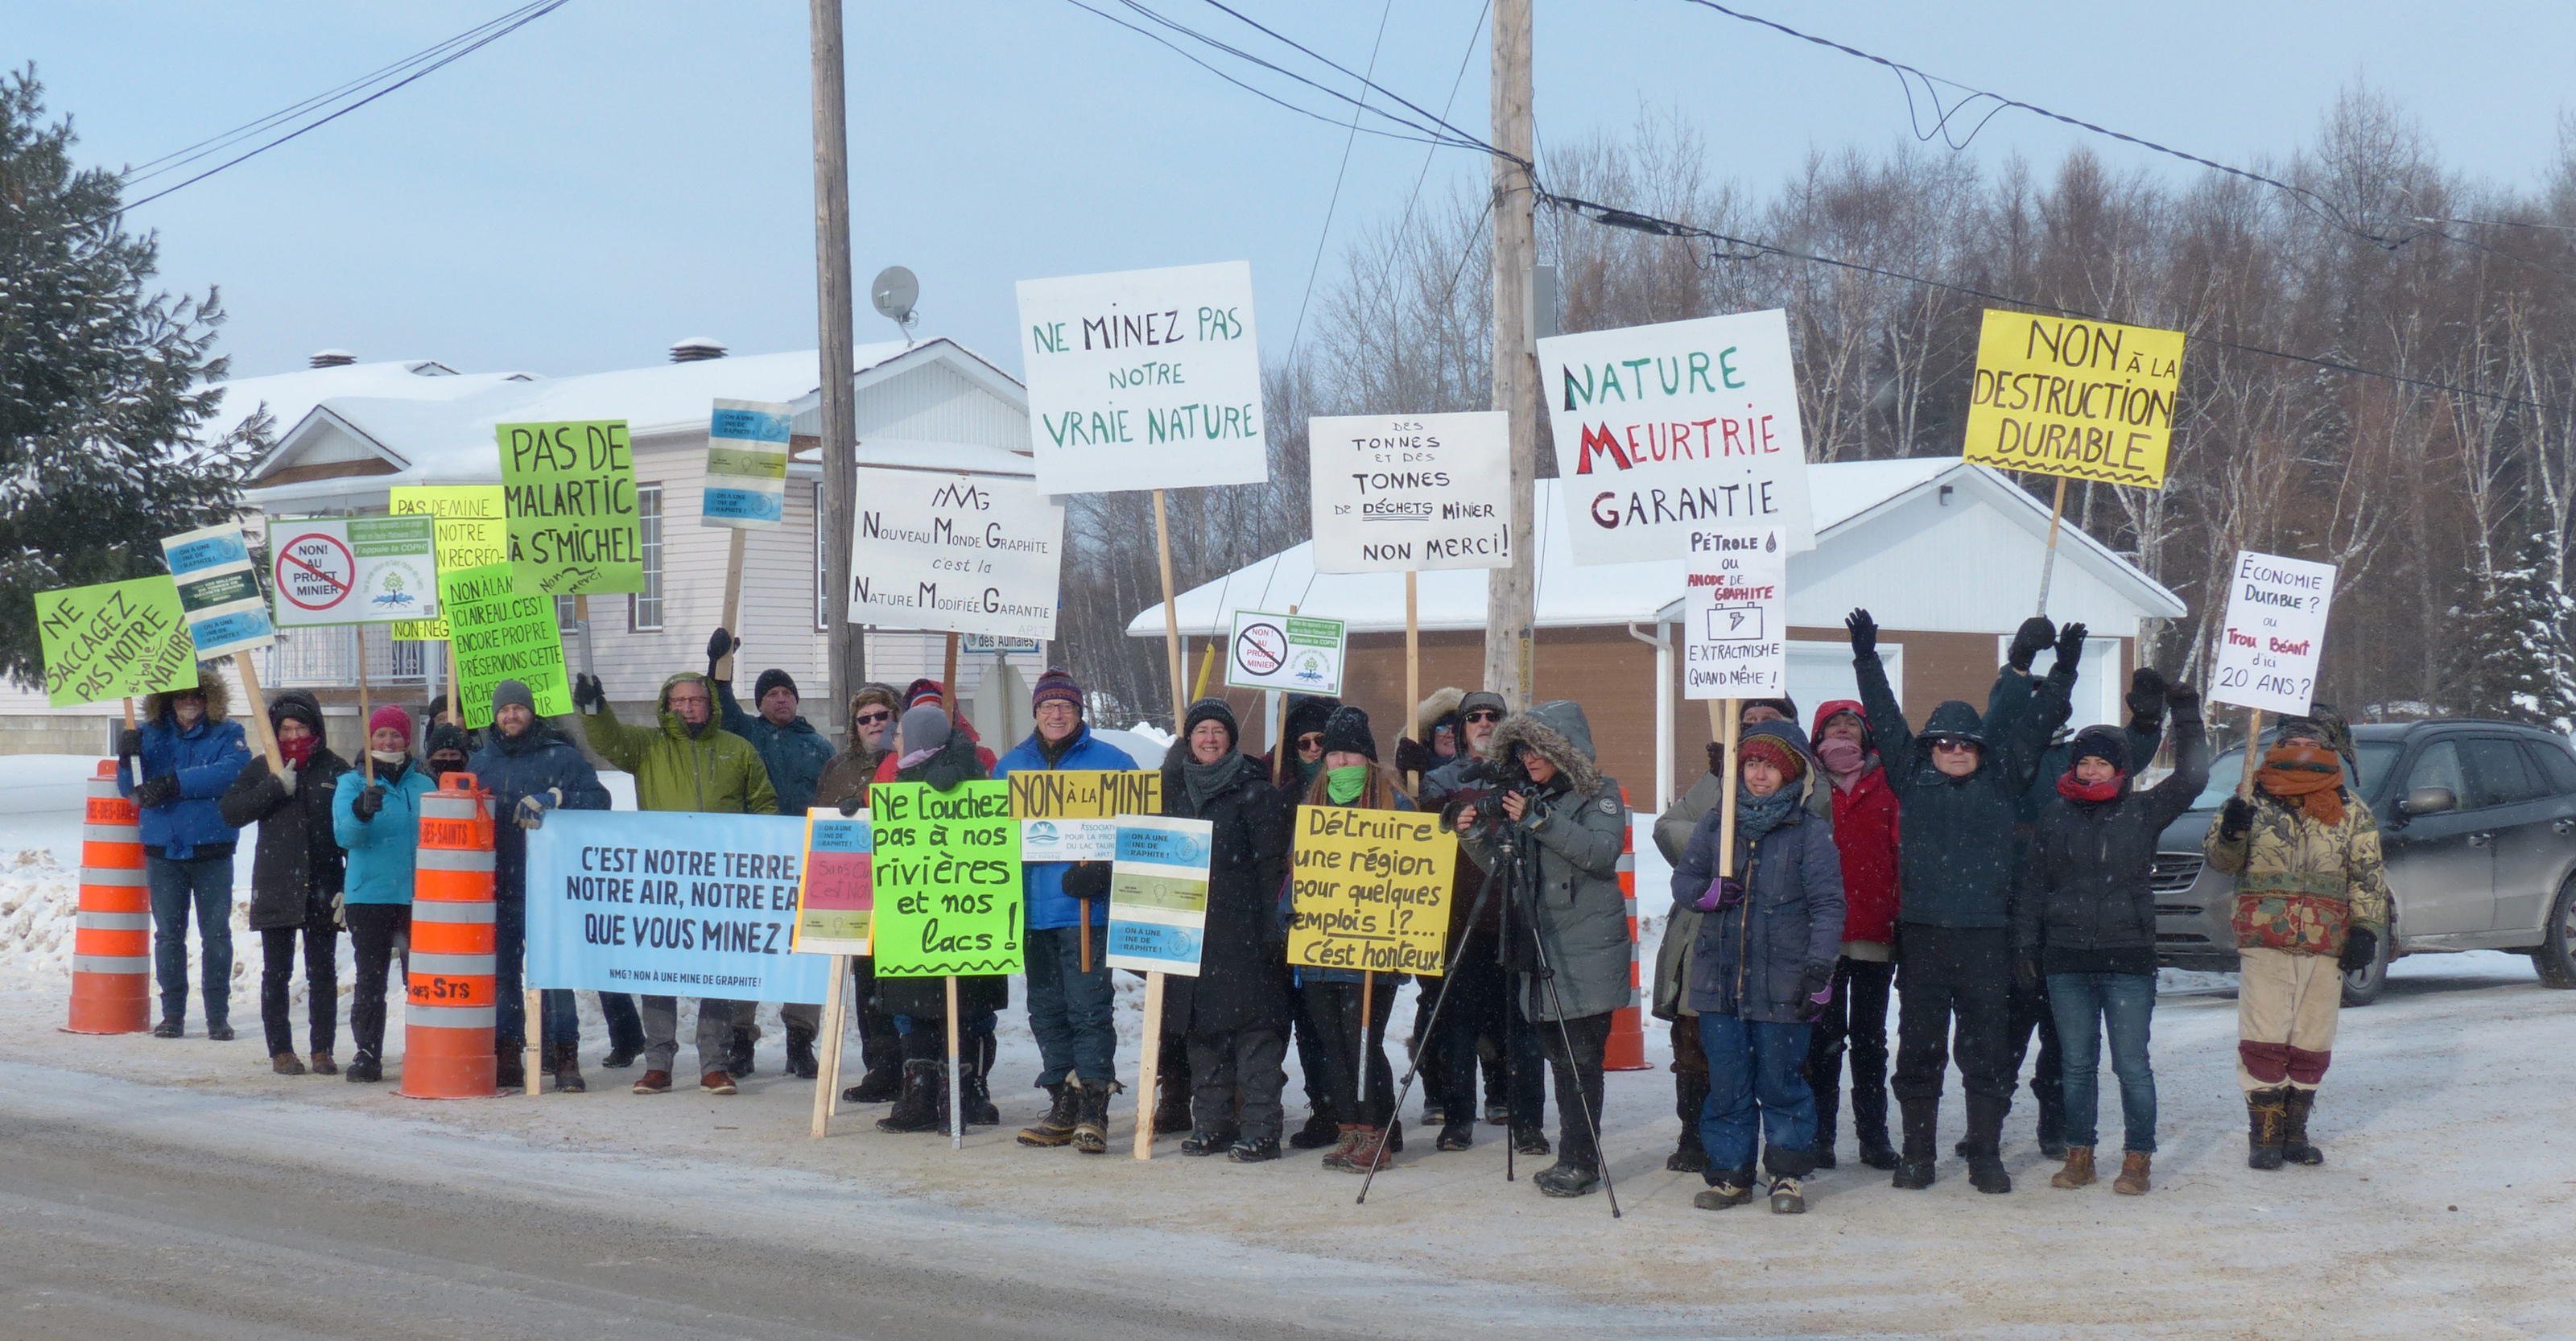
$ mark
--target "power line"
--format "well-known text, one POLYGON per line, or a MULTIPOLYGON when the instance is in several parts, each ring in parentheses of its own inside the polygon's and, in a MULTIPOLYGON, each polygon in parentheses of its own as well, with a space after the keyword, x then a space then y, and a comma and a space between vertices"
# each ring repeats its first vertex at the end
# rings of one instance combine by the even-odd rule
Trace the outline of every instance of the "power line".
MULTIPOLYGON (((1359 129, 1360 112, 1355 109, 1321 229, 1294 327, 1287 362, 1293 366, 1316 279, 1328 240, 1351 155, 1359 129)), ((1385 0, 1372 46, 1367 72, 1363 76, 1364 84, 1372 77, 1394 0, 1385 0)))

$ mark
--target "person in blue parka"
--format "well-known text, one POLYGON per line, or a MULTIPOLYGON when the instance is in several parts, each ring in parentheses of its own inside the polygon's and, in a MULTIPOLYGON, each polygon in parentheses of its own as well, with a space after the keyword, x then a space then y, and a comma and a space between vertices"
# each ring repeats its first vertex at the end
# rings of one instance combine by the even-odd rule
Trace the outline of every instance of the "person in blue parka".
POLYGON ((198 686, 145 697, 141 727, 127 727, 119 736, 118 789, 137 804, 154 927, 155 967, 163 1015, 153 1031, 156 1037, 177 1038, 183 1035, 187 996, 187 932, 193 911, 201 939, 200 982, 209 1040, 232 1040, 227 1001, 234 957, 230 928, 234 856, 239 831, 222 817, 219 801, 249 761, 243 726, 227 719, 228 689, 214 668, 201 666, 198 686))

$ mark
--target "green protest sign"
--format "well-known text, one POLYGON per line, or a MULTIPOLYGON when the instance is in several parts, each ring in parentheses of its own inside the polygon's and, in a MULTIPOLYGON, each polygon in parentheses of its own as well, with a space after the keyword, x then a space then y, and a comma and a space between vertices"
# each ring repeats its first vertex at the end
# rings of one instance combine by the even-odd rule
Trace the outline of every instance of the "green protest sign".
POLYGON ((491 693, 500 680, 515 679, 526 683, 534 696, 536 712, 543 717, 572 713, 573 707, 553 600, 516 593, 511 565, 493 564, 477 568, 440 572, 441 608, 448 624, 458 698, 468 729, 480 729, 491 722, 491 693))
POLYGON ((1018 821, 1012 816, 1008 780, 978 781, 942 793, 923 783, 878 783, 868 793, 874 844, 873 860, 875 972, 881 977, 926 977, 1015 973, 1023 970, 1021 865, 1018 821))
POLYGON ((507 514, 508 553, 521 594, 561 596, 645 591, 635 480, 627 422, 614 420, 496 425, 507 514))
MULTIPOLYGON (((434 518, 436 567, 441 570, 464 569, 507 562, 506 513, 503 489, 496 485, 408 486, 389 489, 390 513, 395 516, 427 515, 434 518)), ((451 633, 443 618, 396 622, 391 627, 391 637, 398 641, 446 641, 451 633)))
POLYGON ((61 707, 191 687, 198 683, 197 665, 175 581, 165 575, 127 581, 37 592, 35 603, 49 706, 61 707))

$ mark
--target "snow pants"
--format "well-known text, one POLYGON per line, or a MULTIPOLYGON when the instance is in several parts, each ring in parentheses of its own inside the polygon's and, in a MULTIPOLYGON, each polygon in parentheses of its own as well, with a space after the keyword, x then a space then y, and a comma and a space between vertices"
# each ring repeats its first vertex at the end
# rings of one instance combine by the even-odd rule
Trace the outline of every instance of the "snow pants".
POLYGON ((1192 1087, 1192 1121, 1197 1130, 1215 1132, 1233 1129, 1247 1140, 1279 1140, 1283 1133, 1284 1116, 1281 1096, 1285 1083, 1283 1064, 1287 1041, 1277 1028, 1243 1028, 1225 1033, 1187 1035, 1186 1044, 1192 1087))
POLYGON ((1956 1029, 1955 1058, 1968 1104, 1968 1140, 1993 1148, 2015 1086, 2009 1036, 2012 957, 2009 928, 1947 928, 1909 923, 1902 928, 1899 967, 1899 1048, 1892 1089, 1906 1110, 1905 1153, 1908 1159, 1932 1159, 1937 1108, 1952 1055, 1953 1024, 1956 1029))
POLYGON ((1845 956, 1838 959, 1832 1000, 1812 1027, 1805 1071, 1816 1101, 1817 1146, 1830 1151, 1837 1135, 1844 1060, 1848 1052, 1851 1077, 1850 1090, 1854 1132, 1865 1142, 1888 1142, 1887 1087, 1888 1062, 1887 1018, 1895 967, 1893 962, 1862 960, 1845 956))
POLYGON ((336 964, 338 932, 326 913, 298 927, 262 929, 263 966, 260 995, 261 1015, 269 1055, 295 1053, 289 997, 299 938, 307 977, 311 1051, 324 1054, 334 1049, 338 1005, 336 964))
POLYGON ((1707 1177, 1713 1184, 1723 1173, 1752 1170, 1759 1140, 1765 1168, 1773 1178, 1804 1178, 1815 1167, 1816 1101, 1801 1071, 1809 1051, 1811 1025, 1750 1021, 1732 1015, 1704 1013, 1697 1017, 1697 1028, 1707 1064, 1710 1089, 1700 1121, 1701 1142, 1708 1156, 1707 1177))
POLYGON ((1602 1125, 1605 1052, 1613 1017, 1611 1011, 1559 1021, 1533 1021, 1527 1026, 1537 1033, 1539 1044, 1553 1071, 1559 1118, 1557 1150, 1560 1163, 1597 1172, 1601 1166, 1601 1154, 1594 1137, 1602 1125))
POLYGON ((2342 976, 2336 956, 2303 954, 2267 948, 2240 948, 2238 1076, 2242 1090, 2251 1091, 2285 1085, 2311 1090, 2317 1089, 2329 1065, 2339 1017, 2342 976))

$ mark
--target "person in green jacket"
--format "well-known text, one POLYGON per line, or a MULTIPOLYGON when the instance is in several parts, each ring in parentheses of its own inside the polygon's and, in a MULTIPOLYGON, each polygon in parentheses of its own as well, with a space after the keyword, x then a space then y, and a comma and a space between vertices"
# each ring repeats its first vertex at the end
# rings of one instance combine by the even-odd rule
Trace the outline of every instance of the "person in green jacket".
POLYGON ((350 932, 356 968, 350 1015, 355 1054, 343 1073, 350 1083, 380 1082, 388 982, 395 946, 408 934, 418 842, 420 797, 436 789, 436 782, 410 755, 413 720, 403 708, 390 704, 377 708, 369 719, 369 754, 374 776, 369 782, 354 774, 334 790, 332 808, 334 838, 346 854, 342 917, 350 932))
MULTIPOLYGON (((762 760, 750 742, 718 727, 710 682, 701 673, 685 672, 670 676, 660 690, 656 726, 627 726, 617 719, 596 676, 577 675, 573 693, 590 744, 603 760, 634 775, 639 810, 776 815, 777 801, 762 760)), ((677 998, 647 995, 641 998, 641 1015, 647 1038, 646 1071, 632 1087, 637 1094, 668 1093, 677 1049, 677 998)), ((730 1001, 699 998, 696 1037, 703 1092, 727 1096, 737 1092, 725 1063, 735 1009, 730 1001)))

